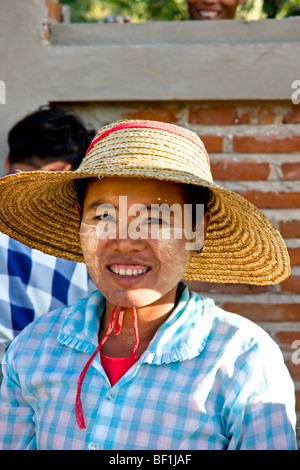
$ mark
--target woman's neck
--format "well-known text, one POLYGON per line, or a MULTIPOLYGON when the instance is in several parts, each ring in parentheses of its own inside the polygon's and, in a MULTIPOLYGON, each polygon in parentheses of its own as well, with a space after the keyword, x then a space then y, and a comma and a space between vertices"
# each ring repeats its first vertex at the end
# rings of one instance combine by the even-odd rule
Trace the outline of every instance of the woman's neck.
MULTIPOLYGON (((146 349, 159 328, 169 316, 173 310, 176 303, 176 291, 173 301, 161 304, 157 303, 152 305, 136 309, 137 328, 139 341, 136 355, 141 355, 146 349)), ((113 331, 109 336, 100 351, 107 356, 114 357, 126 357, 130 356, 134 347, 136 340, 136 334, 134 326, 134 315, 131 308, 125 308, 120 332, 116 335, 114 332, 117 321, 120 308, 118 306, 115 311, 115 319, 113 331)), ((106 306, 106 310, 103 314, 101 319, 99 333, 99 344, 104 337, 112 320, 112 314, 115 306, 107 301, 106 306)))

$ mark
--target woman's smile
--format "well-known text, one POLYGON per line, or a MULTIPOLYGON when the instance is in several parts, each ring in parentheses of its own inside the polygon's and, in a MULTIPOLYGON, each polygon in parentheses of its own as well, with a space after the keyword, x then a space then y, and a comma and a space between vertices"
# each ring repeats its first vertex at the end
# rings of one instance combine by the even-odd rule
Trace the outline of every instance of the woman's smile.
POLYGON ((112 272, 118 275, 124 277, 124 276, 129 277, 139 277, 144 274, 148 272, 151 268, 144 266, 138 265, 134 265, 115 264, 107 266, 109 267, 107 268, 112 272))
POLYGON ((127 286, 139 286, 143 280, 147 277, 149 272, 150 274, 151 268, 143 265, 137 264, 117 264, 115 263, 107 266, 107 270, 109 271, 109 274, 114 282, 120 285, 127 286))

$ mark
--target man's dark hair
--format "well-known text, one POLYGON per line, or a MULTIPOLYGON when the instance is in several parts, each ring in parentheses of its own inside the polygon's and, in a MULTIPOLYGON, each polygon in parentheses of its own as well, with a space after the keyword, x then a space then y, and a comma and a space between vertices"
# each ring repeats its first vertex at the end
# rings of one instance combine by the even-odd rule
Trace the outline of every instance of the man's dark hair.
POLYGON ((73 113, 64 111, 56 106, 39 107, 39 110, 30 114, 16 124, 10 131, 8 136, 9 152, 9 160, 11 164, 18 163, 22 163, 31 164, 39 166, 56 161, 64 161, 72 165, 72 170, 75 170, 81 162, 95 132, 86 128, 78 116, 73 113))

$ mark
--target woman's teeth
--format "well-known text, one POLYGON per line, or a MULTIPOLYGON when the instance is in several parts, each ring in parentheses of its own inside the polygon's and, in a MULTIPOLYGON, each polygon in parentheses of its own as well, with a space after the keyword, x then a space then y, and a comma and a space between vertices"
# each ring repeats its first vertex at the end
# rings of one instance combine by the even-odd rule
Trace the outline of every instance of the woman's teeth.
POLYGON ((109 266, 109 269, 113 272, 121 276, 137 276, 145 273, 150 269, 148 268, 124 268, 120 268, 113 266, 109 266))
POLYGON ((214 17, 218 16, 218 12, 214 11, 204 10, 200 11, 199 10, 199 15, 200 15, 205 18, 216 18, 214 17))

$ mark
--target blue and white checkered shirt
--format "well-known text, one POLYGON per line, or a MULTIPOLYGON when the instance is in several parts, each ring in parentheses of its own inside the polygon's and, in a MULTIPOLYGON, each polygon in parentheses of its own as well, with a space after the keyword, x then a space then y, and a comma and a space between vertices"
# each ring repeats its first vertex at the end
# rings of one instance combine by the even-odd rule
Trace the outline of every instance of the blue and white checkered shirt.
POLYGON ((189 292, 187 287, 181 284, 181 297, 175 309, 159 329, 146 350, 132 368, 112 388, 97 355, 83 382, 81 397, 87 430, 81 430, 77 427, 74 409, 78 377, 97 345, 99 318, 105 307, 105 299, 98 291, 71 307, 63 308, 43 316, 24 330, 9 347, 3 366, 2 401, 0 407, 0 449, 78 449, 137 450, 246 449, 296 449, 294 386, 285 366, 279 348, 262 329, 244 318, 221 310, 211 300, 189 292))
POLYGON ((76 301, 89 295, 95 288, 87 273, 86 266, 82 263, 76 263, 53 257, 36 250, 31 249, 0 232, 0 344, 7 346, 20 331, 28 324, 42 315, 52 310, 75 303, 76 301))

